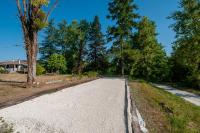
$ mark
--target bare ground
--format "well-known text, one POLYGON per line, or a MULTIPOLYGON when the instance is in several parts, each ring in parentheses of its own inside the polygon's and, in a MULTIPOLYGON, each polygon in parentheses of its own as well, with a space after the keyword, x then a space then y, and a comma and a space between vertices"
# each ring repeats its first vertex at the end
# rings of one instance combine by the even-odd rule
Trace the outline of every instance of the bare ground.
POLYGON ((25 80, 26 82, 26 75, 24 74, 0 74, 0 108, 1 108, 15 104, 29 99, 46 93, 55 91, 71 86, 92 80, 96 78, 82 77, 83 78, 78 77, 74 77, 67 75, 54 75, 38 76, 37 78, 37 82, 39 82, 39 84, 33 88, 28 88, 24 87, 26 86, 25 80), (60 81, 55 83, 50 84, 46 84, 46 82, 50 82, 53 81, 60 81))

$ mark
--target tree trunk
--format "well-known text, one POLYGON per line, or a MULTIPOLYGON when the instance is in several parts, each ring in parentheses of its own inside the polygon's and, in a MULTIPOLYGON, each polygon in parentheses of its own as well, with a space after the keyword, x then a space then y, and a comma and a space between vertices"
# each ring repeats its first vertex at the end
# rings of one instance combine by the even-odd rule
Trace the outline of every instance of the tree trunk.
POLYGON ((38 52, 37 47, 38 47, 37 40, 37 32, 32 32, 34 33, 28 33, 28 36, 25 36, 26 43, 26 47, 27 61, 28 66, 27 77, 27 87, 29 88, 33 86, 33 84, 36 80, 36 68, 37 52, 38 52))
POLYGON ((121 37, 120 41, 121 39, 120 43, 121 43, 120 47, 121 51, 120 49, 121 59, 121 73, 123 78, 124 76, 124 59, 123 46, 123 44, 124 46, 123 41, 121 37))

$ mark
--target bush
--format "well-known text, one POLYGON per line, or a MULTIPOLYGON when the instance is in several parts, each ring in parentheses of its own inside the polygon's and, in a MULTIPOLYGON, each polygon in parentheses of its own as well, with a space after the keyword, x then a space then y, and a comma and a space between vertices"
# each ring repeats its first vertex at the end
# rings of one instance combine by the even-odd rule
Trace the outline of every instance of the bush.
POLYGON ((9 72, 2 67, 0 67, 0 74, 4 74, 9 72))
POLYGON ((44 67, 39 64, 37 64, 36 69, 36 73, 37 75, 41 75, 45 74, 46 71, 44 67))
POLYGON ((89 72, 84 73, 84 75, 87 75, 89 77, 97 77, 99 75, 98 72, 91 71, 89 72))
POLYGON ((188 85, 188 86, 198 89, 200 89, 200 75, 196 74, 197 75, 189 76, 186 81, 186 82, 188 85))
POLYGON ((52 54, 48 60, 47 65, 47 66, 50 71, 51 72, 55 73, 56 72, 63 73, 67 70, 66 63, 67 65, 65 57, 62 55, 57 54, 53 54, 53 56, 52 54))

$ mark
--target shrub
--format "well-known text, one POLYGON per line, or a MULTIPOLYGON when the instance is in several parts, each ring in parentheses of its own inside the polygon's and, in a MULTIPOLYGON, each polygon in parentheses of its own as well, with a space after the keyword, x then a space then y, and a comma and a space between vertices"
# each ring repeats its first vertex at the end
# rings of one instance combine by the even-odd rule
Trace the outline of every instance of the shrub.
POLYGON ((0 74, 4 74, 9 72, 2 67, 0 67, 0 74))
POLYGON ((67 69, 66 64, 67 64, 64 56, 62 55, 57 54, 53 54, 53 56, 52 54, 48 60, 47 64, 48 68, 50 71, 51 72, 56 73, 54 72, 64 73, 66 70, 67 69))
POLYGON ((99 75, 98 72, 90 71, 91 72, 87 72, 83 75, 87 75, 89 77, 97 77, 99 75))
POLYGON ((193 87, 197 89, 200 89, 200 75, 196 74, 196 75, 189 76, 186 81, 188 85, 188 86, 193 87))
POLYGON ((36 74, 39 75, 45 74, 46 70, 45 69, 42 65, 38 64, 37 63, 36 70, 36 74))

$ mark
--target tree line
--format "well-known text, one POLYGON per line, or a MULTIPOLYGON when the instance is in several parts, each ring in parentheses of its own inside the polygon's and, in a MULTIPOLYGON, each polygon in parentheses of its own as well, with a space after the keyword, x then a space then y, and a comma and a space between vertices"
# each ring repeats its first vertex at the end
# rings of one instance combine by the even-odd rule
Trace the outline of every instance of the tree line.
MULTIPOLYGON (((175 31, 176 35, 171 56, 167 56, 162 44, 157 39, 156 24, 146 16, 143 16, 137 13, 138 8, 134 1, 135 0, 110 0, 108 7, 109 13, 106 18, 113 22, 113 25, 108 26, 107 33, 102 33, 101 26, 98 16, 95 16, 93 22, 88 22, 87 20, 75 21, 68 23, 64 20, 56 24, 53 20, 51 20, 45 30, 45 37, 40 46, 39 51, 41 56, 39 68, 44 68, 48 72, 53 72, 79 74, 92 71, 97 72, 103 75, 128 75, 134 78, 144 79, 148 81, 166 81, 181 82, 194 87, 200 87, 200 31, 200 0, 180 0, 179 5, 179 9, 169 16, 169 19, 173 19, 175 22, 170 27, 175 31)), ((40 10, 40 14, 37 22, 33 23, 37 26, 36 32, 46 26, 46 15, 40 10)), ((33 9, 39 5, 39 7, 47 5, 46 0, 41 3, 36 3, 33 5, 33 9)))
POLYGON ((81 74, 87 71, 97 71, 102 74, 106 71, 106 68, 108 64, 108 60, 106 47, 105 38, 101 30, 101 25, 99 21, 99 17, 95 15, 93 22, 88 22, 87 20, 75 21, 71 22, 73 23, 68 24, 65 20, 55 25, 52 19, 45 31, 46 36, 40 48, 41 60, 48 72, 55 72, 57 71, 61 73, 66 73, 81 74), (57 64, 57 66, 54 65, 57 64))

